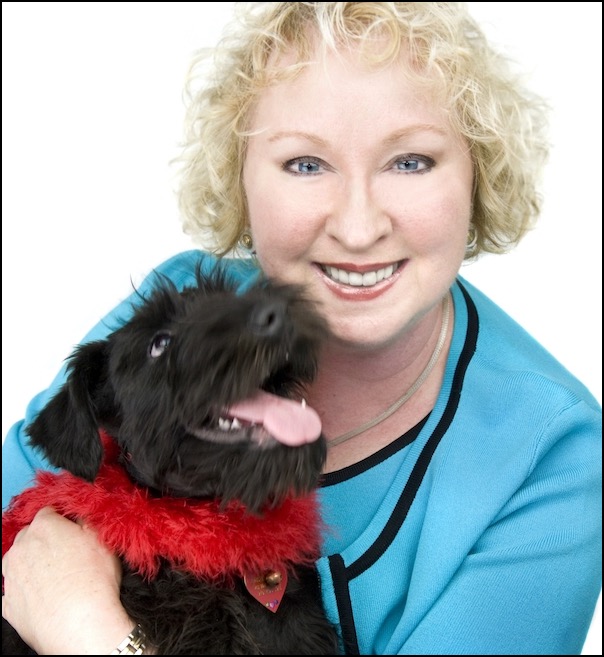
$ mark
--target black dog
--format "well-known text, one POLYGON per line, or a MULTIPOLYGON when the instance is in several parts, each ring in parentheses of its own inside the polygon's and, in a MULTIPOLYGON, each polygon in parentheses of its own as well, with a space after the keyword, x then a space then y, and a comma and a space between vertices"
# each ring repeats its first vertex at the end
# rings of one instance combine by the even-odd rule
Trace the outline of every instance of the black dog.
MULTIPOLYGON (((181 292, 161 278, 155 290, 134 309, 132 318, 105 339, 78 346, 70 358, 68 380, 28 429, 31 443, 43 451, 52 464, 68 472, 39 474, 37 485, 17 496, 3 517, 3 534, 9 542, 41 505, 51 504, 67 517, 84 517, 123 561, 122 603, 158 654, 337 654, 336 633, 324 616, 317 573, 312 562, 318 557, 320 524, 314 494, 327 451, 317 416, 303 404, 302 386, 315 376, 317 354, 328 329, 298 288, 265 281, 239 295, 222 270, 206 276, 197 271, 197 285, 181 292)), ((3 654, 33 654, 7 623, 3 624, 3 654)))

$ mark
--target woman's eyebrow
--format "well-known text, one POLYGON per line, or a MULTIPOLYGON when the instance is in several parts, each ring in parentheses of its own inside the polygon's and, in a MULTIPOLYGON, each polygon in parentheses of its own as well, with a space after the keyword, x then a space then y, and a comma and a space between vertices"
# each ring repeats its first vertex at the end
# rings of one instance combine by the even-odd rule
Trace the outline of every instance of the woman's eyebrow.
MULTIPOLYGON (((388 145, 398 143, 399 141, 412 135, 424 132, 431 132, 443 136, 447 136, 446 130, 434 124, 427 124, 421 123, 408 126, 395 131, 384 139, 383 144, 388 145)), ((270 136, 268 142, 274 142, 284 139, 293 138, 306 140, 321 146, 328 145, 327 141, 315 134, 309 132, 296 130, 290 130, 286 131, 279 131, 270 136)))
POLYGON ((289 138, 294 138, 307 140, 321 146, 327 145, 327 142, 323 139, 315 134, 303 131, 292 130, 290 131, 279 131, 269 137, 268 141, 271 142, 289 138))
POLYGON ((386 145, 393 145, 404 139, 419 133, 432 133, 446 137, 448 134, 446 130, 439 126, 434 124, 426 124, 423 123, 419 124, 414 124, 395 131, 385 138, 383 142, 386 145))

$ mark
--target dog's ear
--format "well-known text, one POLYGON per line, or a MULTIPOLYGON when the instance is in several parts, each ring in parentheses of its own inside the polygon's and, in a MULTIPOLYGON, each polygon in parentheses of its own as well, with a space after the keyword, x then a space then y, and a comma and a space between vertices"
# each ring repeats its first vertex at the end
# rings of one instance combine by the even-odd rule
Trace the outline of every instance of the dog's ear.
POLYGON ((103 450, 99 432, 97 413, 96 398, 103 396, 102 392, 107 383, 108 341, 95 341, 77 347, 69 358, 68 369, 68 378, 57 394, 47 403, 26 430, 30 438, 30 444, 41 449, 51 463, 89 481, 94 480, 102 462, 103 450))

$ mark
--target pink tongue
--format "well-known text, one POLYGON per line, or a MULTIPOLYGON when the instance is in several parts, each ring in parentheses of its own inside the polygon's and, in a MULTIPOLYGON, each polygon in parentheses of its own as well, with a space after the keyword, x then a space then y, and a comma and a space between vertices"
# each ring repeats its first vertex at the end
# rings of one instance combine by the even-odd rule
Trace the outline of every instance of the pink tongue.
POLYGON ((315 441, 321 434, 321 422, 319 416, 313 409, 298 402, 280 397, 260 390, 254 397, 234 404, 228 410, 228 414, 237 418, 258 424, 262 424, 265 428, 275 439, 284 444, 292 446, 296 446, 315 441))

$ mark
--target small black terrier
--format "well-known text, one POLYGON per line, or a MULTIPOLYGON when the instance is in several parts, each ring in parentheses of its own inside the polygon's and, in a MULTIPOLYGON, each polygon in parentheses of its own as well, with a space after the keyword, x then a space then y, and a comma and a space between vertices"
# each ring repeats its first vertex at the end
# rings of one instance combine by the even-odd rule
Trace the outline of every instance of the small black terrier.
MULTIPOLYGON (((211 275, 196 271, 196 285, 180 291, 160 276, 154 291, 133 310, 132 318, 105 339, 78 346, 68 361, 68 380, 28 428, 31 444, 41 449, 52 464, 65 470, 59 474, 40 472, 35 485, 14 498, 3 518, 3 555, 21 526, 28 523, 40 506, 51 505, 65 516, 84 518, 123 561, 122 602, 133 621, 139 624, 157 654, 338 654, 338 639, 322 608, 319 580, 314 564, 319 552, 321 524, 314 493, 327 452, 317 415, 303 403, 303 386, 315 376, 318 353, 328 329, 299 288, 263 280, 241 295, 219 266, 211 275)), ((8 623, 3 620, 3 654, 33 654, 8 623)))

